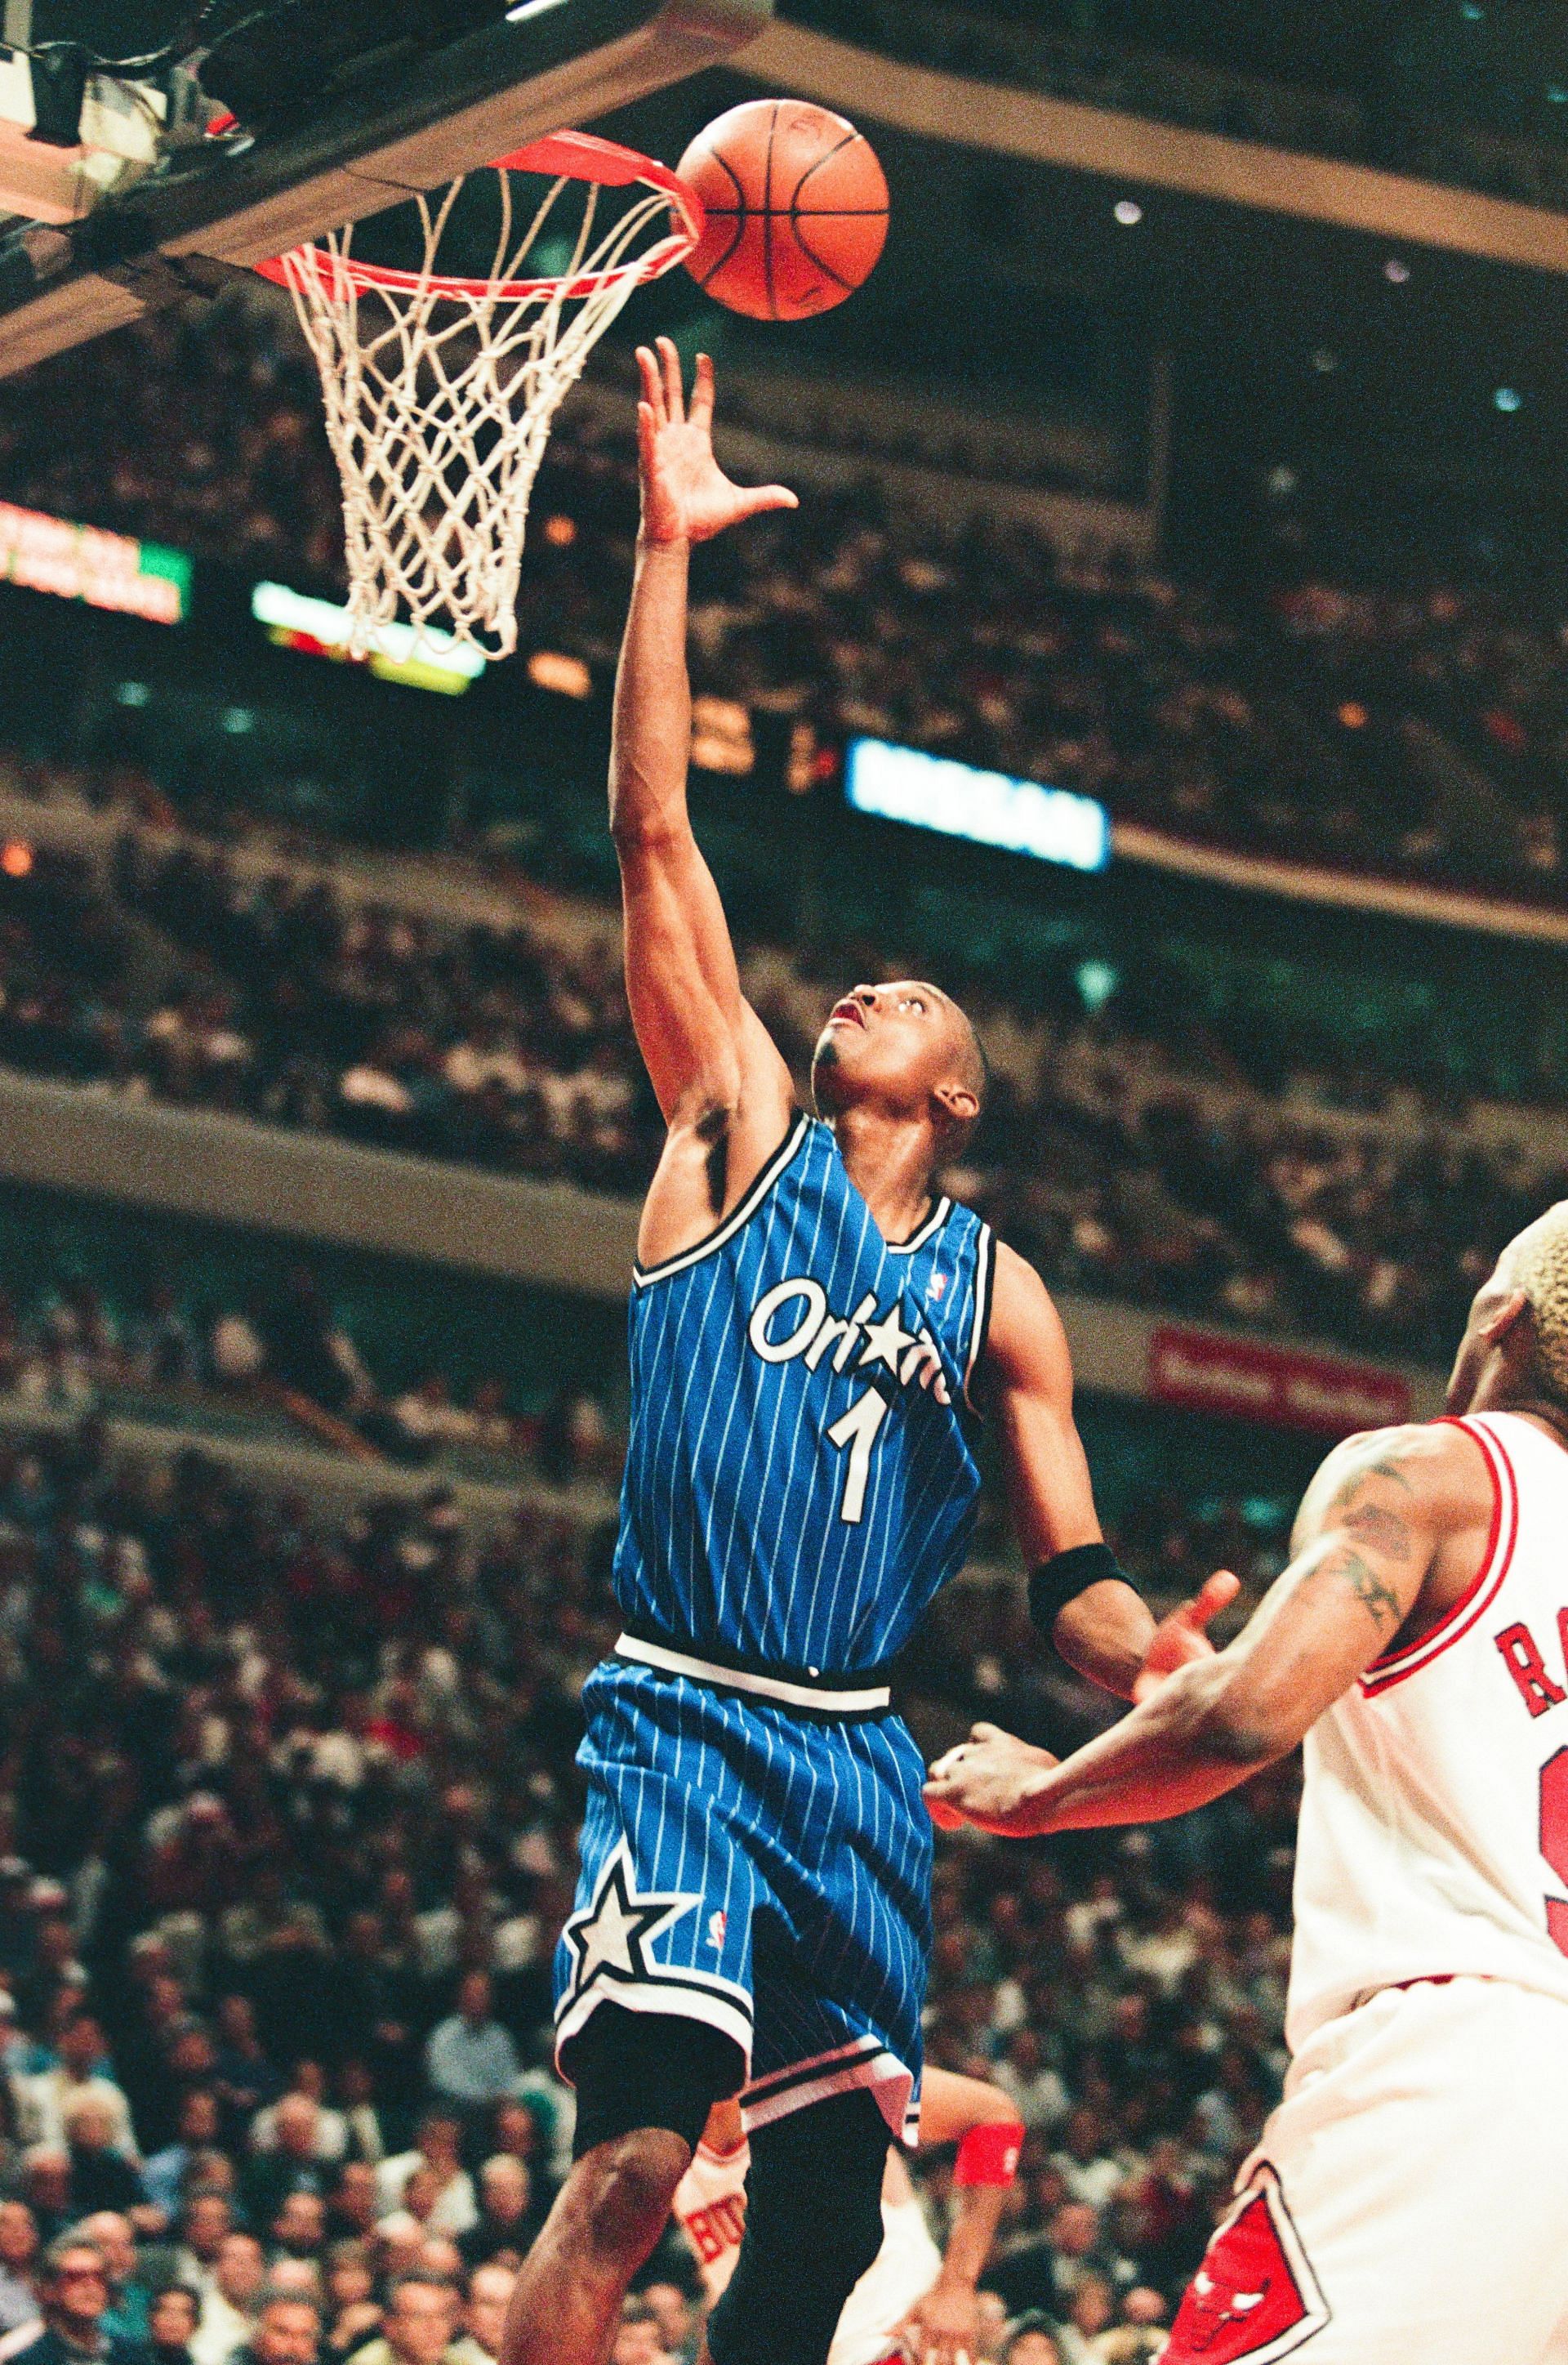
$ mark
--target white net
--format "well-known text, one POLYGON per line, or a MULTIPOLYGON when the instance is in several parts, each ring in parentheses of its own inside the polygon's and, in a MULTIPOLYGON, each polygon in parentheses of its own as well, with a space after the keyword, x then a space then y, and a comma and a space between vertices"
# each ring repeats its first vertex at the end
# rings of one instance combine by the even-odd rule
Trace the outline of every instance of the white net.
POLYGON ((363 656, 376 627, 405 617, 417 630, 434 622, 491 658, 510 656, 517 645, 516 602, 530 496, 555 412, 595 343, 641 282, 669 267, 694 241, 681 230, 678 202, 665 185, 633 185, 608 227, 600 218, 615 207, 598 183, 561 174, 526 220, 515 217, 512 174, 498 167, 500 227, 490 275, 477 281, 442 276, 437 263, 463 179, 438 200, 416 199, 425 254, 420 270, 394 273, 356 260, 350 228, 286 255, 268 271, 288 287, 322 376, 327 431, 342 481, 352 651, 363 656), (551 276, 524 276, 548 238, 551 276), (575 229, 561 231, 574 197, 579 202, 575 229))

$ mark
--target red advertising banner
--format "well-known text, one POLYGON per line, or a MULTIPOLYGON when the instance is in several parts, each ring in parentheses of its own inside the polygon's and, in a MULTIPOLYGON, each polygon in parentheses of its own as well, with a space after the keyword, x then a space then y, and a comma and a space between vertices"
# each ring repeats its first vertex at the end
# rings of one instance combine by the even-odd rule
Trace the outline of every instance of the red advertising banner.
POLYGON ((1161 1404, 1340 1437, 1356 1430, 1405 1421, 1411 1416, 1412 1394, 1408 1382, 1397 1372, 1180 1325, 1158 1324, 1149 1335, 1146 1388, 1149 1398, 1161 1404))

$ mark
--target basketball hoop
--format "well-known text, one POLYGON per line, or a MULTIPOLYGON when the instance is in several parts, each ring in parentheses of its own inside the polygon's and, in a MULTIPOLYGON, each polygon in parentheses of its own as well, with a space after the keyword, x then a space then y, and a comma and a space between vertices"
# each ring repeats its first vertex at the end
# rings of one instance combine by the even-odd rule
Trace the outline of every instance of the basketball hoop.
POLYGON ((700 203, 668 167, 591 135, 562 131, 498 160, 501 222, 488 277, 443 275, 436 263, 464 175, 438 199, 416 197, 425 254, 419 269, 397 270, 353 256, 351 227, 256 267, 289 291, 322 377, 327 431, 342 482, 353 653, 364 655, 378 627, 405 614, 417 631, 439 618, 446 631, 491 657, 510 656, 518 642, 515 606, 530 495, 555 412, 595 344, 638 286, 669 270, 695 249, 704 226, 700 203), (524 275, 548 230, 558 234, 566 190, 587 185, 565 270, 547 275, 524 275), (551 176, 552 185, 525 225, 515 222, 510 172, 551 176), (596 226, 605 189, 639 191, 607 228, 596 226))

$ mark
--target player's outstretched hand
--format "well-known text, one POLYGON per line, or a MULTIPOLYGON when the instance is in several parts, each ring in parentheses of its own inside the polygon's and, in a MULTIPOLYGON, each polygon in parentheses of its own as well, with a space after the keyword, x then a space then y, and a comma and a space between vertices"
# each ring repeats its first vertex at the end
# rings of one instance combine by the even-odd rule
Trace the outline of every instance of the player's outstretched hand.
POLYGON ((938 2281, 914 2305, 895 2330, 894 2338, 898 2348, 910 2365, 967 2365, 979 2355, 979 2311, 977 2289, 964 2282, 938 2281))
POLYGON ((1197 1659, 1213 1655, 1214 1647, 1205 1631, 1210 1622, 1234 1601, 1240 1590, 1240 1580, 1227 1570, 1211 1575, 1195 1597, 1182 1605, 1157 1627, 1143 1665, 1134 1683, 1132 1698, 1137 1704, 1148 1698, 1177 1670, 1197 1659))
POLYGON ((697 357, 689 413, 686 405, 679 358, 671 339, 660 337, 656 354, 645 346, 637 350, 643 393, 637 406, 643 541, 653 545, 704 541, 737 522, 764 512, 798 507, 797 497, 782 485, 740 488, 723 476, 711 444, 715 387, 711 360, 704 353, 697 357))
POLYGON ((969 1739, 946 1753, 932 1768, 924 1793, 931 1816, 940 1828, 954 1829, 965 1824, 1002 1835, 1027 1835, 1032 1827, 1029 1817, 1039 1777, 1059 1762, 1048 1753, 1022 1741, 988 1722, 973 1726, 969 1739))

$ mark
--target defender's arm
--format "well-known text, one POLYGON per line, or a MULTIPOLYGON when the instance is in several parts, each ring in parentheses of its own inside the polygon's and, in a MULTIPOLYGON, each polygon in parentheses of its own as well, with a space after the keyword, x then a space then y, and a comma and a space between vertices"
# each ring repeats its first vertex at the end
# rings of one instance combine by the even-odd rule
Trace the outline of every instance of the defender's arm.
POLYGON ((640 350, 639 454, 643 509, 634 585, 617 678, 610 779, 610 823, 622 880, 627 988, 633 1025, 662 1110, 672 1130, 687 1127, 711 1149, 744 1110, 770 1133, 761 1155, 778 1140, 791 1099, 788 1069, 742 994, 733 947, 717 889, 691 830, 687 800, 691 706, 686 656, 689 545, 745 518, 795 503, 779 486, 743 490, 722 476, 711 449, 713 383, 711 363, 700 357, 689 420, 674 346, 661 339, 659 358, 640 350))
POLYGON ((1491 1514, 1491 1487, 1479 1451, 1463 1431, 1446 1426, 1376 1432, 1335 1449, 1309 1489, 1293 1539, 1294 1557, 1241 1633, 1223 1653, 1181 1669, 1121 1723, 1058 1765, 1022 1764, 1007 1736, 986 1736, 948 1754, 935 1769, 928 1791, 935 1812, 1011 1836, 1169 1818, 1209 1802, 1295 1747, 1318 1717, 1389 1647, 1427 1588, 1433 1618, 1464 1588, 1484 1552, 1491 1514))
POLYGON ((984 2081, 928 2066, 923 2082, 919 2140, 922 2148, 958 2144, 953 2213, 940 2282, 974 2292, 991 2255, 1007 2192, 1015 2177, 1025 2131, 1011 2096, 984 2081))
MULTIPOLYGON (((1071 1550, 1103 1542, 1087 1462, 1073 1416, 1073 1379, 1069 1348, 1058 1314, 1038 1273, 1012 1250, 999 1242, 986 1366, 1015 1530, 1030 1566, 1039 1566, 1071 1550)), ((1161 1676, 1207 1648, 1202 1628, 1235 1596, 1235 1580, 1202 1595, 1158 1629, 1147 1606, 1128 1583, 1099 1577, 1060 1606, 1050 1623, 1051 1639, 1065 1660, 1085 1677, 1127 1698, 1145 1668, 1161 1676)))
POLYGON ((976 2348, 978 2285, 992 2249, 1009 2189, 1014 2180, 1025 2131, 1010 2096, 984 2081, 928 2066, 923 2079, 918 2142, 922 2150, 957 2143, 952 2213, 940 2275, 898 2328, 906 2353, 924 2360, 937 2357, 973 2357, 976 2348))

